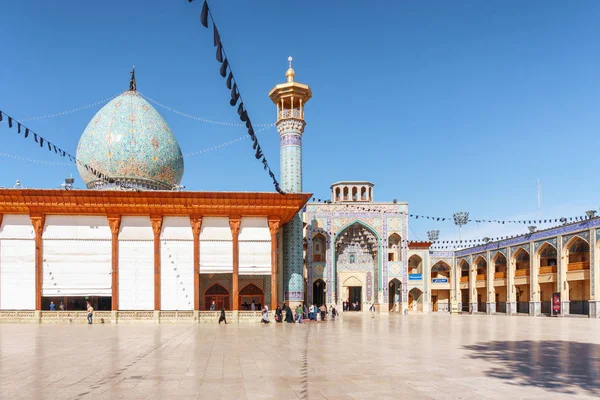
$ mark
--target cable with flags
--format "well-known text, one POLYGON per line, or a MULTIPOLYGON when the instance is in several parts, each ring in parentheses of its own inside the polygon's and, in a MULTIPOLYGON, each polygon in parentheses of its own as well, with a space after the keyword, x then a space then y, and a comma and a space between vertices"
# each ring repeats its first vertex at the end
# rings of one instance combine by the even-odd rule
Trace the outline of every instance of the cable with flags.
POLYGON ((23 124, 23 123, 4 112, 0 110, 0 123, 2 123, 5 118, 9 128, 12 128, 16 126, 18 135, 23 134, 24 139, 32 138, 38 144, 40 148, 47 148, 50 152, 54 151, 54 153, 66 158, 68 157, 69 161, 80 165, 99 179, 108 183, 116 185, 123 189, 136 189, 134 188, 123 184, 83 162, 77 159, 76 157, 62 149, 58 146, 23 124))
MULTIPOLYGON (((244 102, 223 45, 216 23, 206 0, 204 0, 200 17, 201 24, 207 29, 209 17, 213 27, 213 44, 216 48, 216 60, 221 64, 220 71, 220 75, 226 79, 226 86, 230 91, 231 98, 230 105, 235 107, 239 103, 237 110, 240 120, 245 123, 248 134, 253 142, 253 148, 255 152, 255 158, 262 162, 264 170, 267 171, 272 180, 276 191, 281 194, 285 194, 281 189, 278 181, 271 169, 264 154, 256 136, 253 125, 244 104, 244 102)), ((194 0, 187 0, 191 3, 194 0)))

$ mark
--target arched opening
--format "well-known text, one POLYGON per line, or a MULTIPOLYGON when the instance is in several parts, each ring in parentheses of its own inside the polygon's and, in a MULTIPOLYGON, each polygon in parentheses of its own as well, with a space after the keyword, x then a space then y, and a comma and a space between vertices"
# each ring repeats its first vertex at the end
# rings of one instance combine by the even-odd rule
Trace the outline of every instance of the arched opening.
POLYGON ((398 279, 394 278, 389 283, 389 311, 397 312, 401 311, 402 292, 402 288, 401 283, 398 279))
POLYGON ((481 312, 486 312, 487 302, 488 301, 487 294, 488 291, 487 286, 487 262, 482 256, 476 257, 475 263, 477 270, 475 283, 477 295, 478 311, 481 312))
POLYGON ((345 201, 349 201, 349 191, 348 187, 344 187, 343 190, 343 200, 345 201))
POLYGON ((355 185, 352 189, 352 199, 353 201, 357 201, 359 200, 358 195, 358 190, 356 186, 355 185))
POLYGON ((259 311, 261 310, 264 303, 264 296, 263 292, 259 287, 252 283, 250 283, 243 288, 239 293, 239 303, 244 310, 259 311))
POLYGON ((365 186, 362 186, 361 189, 361 199, 362 201, 366 201, 367 199, 367 191, 365 186))
POLYGON ((340 201, 341 199, 341 192, 339 187, 338 186, 335 190, 335 199, 336 201, 340 201))
POLYGON ((321 279, 317 279, 313 284, 313 291, 312 304, 319 306, 326 304, 326 283, 321 279))
POLYGON ((501 252, 497 252, 494 256, 492 260, 492 264, 494 267, 494 285, 496 309, 497 313, 505 313, 506 311, 507 292, 506 281, 507 261, 505 256, 501 252))
POLYGON ((408 295, 408 303, 409 301, 408 307, 409 311, 420 312, 422 312, 423 294, 421 290, 417 288, 412 288, 414 289, 411 289, 408 295))
POLYGON ((369 188, 368 193, 368 199, 369 201, 373 201, 372 188, 369 188))
POLYGON ((229 291, 219 284, 217 282, 211 286, 205 291, 205 310, 211 310, 218 311, 224 308, 229 311, 229 291))
POLYGON ((590 285, 590 247, 588 242, 577 236, 567 243, 568 260, 567 277, 567 283, 569 306, 569 314, 580 314, 589 315, 590 285))
POLYGON ((555 247, 549 243, 545 243, 538 251, 539 263, 538 280, 540 303, 541 301, 541 313, 546 314, 551 314, 551 306, 552 294, 556 292, 557 284, 557 251, 555 247))
POLYGON ((517 306, 517 313, 529 313, 530 289, 530 283, 529 279, 530 271, 530 255, 525 249, 519 248, 513 256, 515 265, 514 281, 517 306))
POLYGON ((361 279, 370 279, 370 284, 363 293, 358 289, 352 289, 348 287, 334 285, 333 287, 340 290, 341 300, 351 302, 351 297, 358 298, 358 293, 361 292, 361 301, 378 303, 379 280, 380 262, 378 253, 379 249, 379 239, 373 230, 359 222, 354 222, 341 231, 335 238, 335 259, 333 276, 342 281, 350 276, 361 276, 361 279))
POLYGON ((462 305, 461 310, 464 312, 469 312, 469 304, 470 300, 469 291, 469 279, 470 265, 466 260, 462 260, 459 265, 460 271, 460 281, 461 303, 462 305))
POLYGON ((322 234, 318 233, 313 237, 312 242, 312 246, 313 262, 326 262, 326 237, 322 234))
POLYGON ((401 238, 398 234, 394 233, 388 237, 388 261, 392 262, 401 261, 401 238))
POLYGON ((346 311, 361 311, 362 307, 363 298, 362 294, 363 288, 362 282, 354 276, 352 276, 345 280, 342 285, 345 297, 348 304, 346 311))
POLYGON ((422 278, 423 266, 423 262, 422 258, 415 254, 410 257, 409 258, 408 266, 409 274, 414 276, 408 278, 411 280, 421 280, 422 278))
POLYGON ((431 269, 431 281, 432 285, 431 290, 432 311, 437 312, 450 312, 450 266, 443 261, 439 261, 433 265, 431 269))

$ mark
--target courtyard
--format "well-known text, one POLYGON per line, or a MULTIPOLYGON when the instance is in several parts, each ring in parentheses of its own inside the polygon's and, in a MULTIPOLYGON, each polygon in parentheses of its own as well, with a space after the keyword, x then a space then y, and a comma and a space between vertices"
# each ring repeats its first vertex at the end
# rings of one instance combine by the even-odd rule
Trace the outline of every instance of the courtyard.
POLYGON ((533 317, 422 315, 401 316, 397 315, 370 317, 366 315, 346 313, 339 321, 307 324, 176 324, 82 324, 62 325, 0 324, 0 398, 57 399, 125 398, 132 399, 196 398, 203 399, 359 399, 416 398, 420 399, 523 398, 591 398, 600 396, 600 321, 591 319, 533 317))

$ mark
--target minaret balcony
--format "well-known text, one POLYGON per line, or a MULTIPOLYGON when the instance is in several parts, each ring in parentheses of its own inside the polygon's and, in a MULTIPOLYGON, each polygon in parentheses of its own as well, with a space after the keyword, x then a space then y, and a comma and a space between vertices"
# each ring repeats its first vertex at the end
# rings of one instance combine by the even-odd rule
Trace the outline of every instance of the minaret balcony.
POLYGON ((304 114, 303 109, 285 109, 280 111, 278 117, 278 121, 284 119, 299 119, 304 120, 304 114))

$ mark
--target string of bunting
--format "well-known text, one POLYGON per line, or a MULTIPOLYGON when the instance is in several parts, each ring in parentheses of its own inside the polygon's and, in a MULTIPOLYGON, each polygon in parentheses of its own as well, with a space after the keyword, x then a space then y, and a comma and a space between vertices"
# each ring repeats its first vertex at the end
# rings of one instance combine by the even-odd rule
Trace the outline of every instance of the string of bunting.
POLYGON ((22 123, 6 113, 0 110, 0 123, 7 119, 8 128, 12 128, 16 125, 18 135, 22 134, 25 139, 32 137, 35 142, 39 144, 40 148, 44 148, 47 147, 50 152, 54 151, 54 153, 66 158, 68 157, 69 161, 80 165, 92 174, 99 179, 109 183, 114 184, 124 189, 135 189, 121 183, 81 161, 55 144, 51 142, 22 123))
MULTIPOLYGON (((468 222, 483 223, 514 224, 533 224, 556 223, 560 222, 562 223, 582 221, 590 218, 586 216, 576 216, 572 217, 551 218, 543 219, 512 220, 469 219, 468 222)), ((429 216, 414 214, 408 214, 410 218, 443 222, 447 220, 449 221, 453 221, 453 217, 441 217, 429 216)), ((352 204, 339 204, 351 209, 367 212, 380 212, 383 210, 380 209, 352 204)), ((313 202, 317 202, 327 204, 331 204, 332 200, 325 200, 318 198, 312 198, 313 202)), ((406 213, 399 213, 403 215, 406 213)))
MULTIPOLYGON (((267 171, 272 180, 276 191, 281 194, 285 194, 281 189, 279 183, 271 169, 256 136, 251 120, 245 107, 244 102, 227 56, 216 24, 210 9, 206 0, 203 3, 200 19, 201 24, 207 29, 209 17, 213 26, 213 44, 216 48, 216 60, 221 64, 220 71, 220 75, 226 79, 226 86, 230 91, 231 96, 230 105, 235 107, 239 103, 237 110, 240 120, 245 123, 248 134, 253 142, 253 148, 255 151, 255 158, 262 162, 264 170, 267 171)), ((188 0, 190 4, 194 0, 188 0)))

